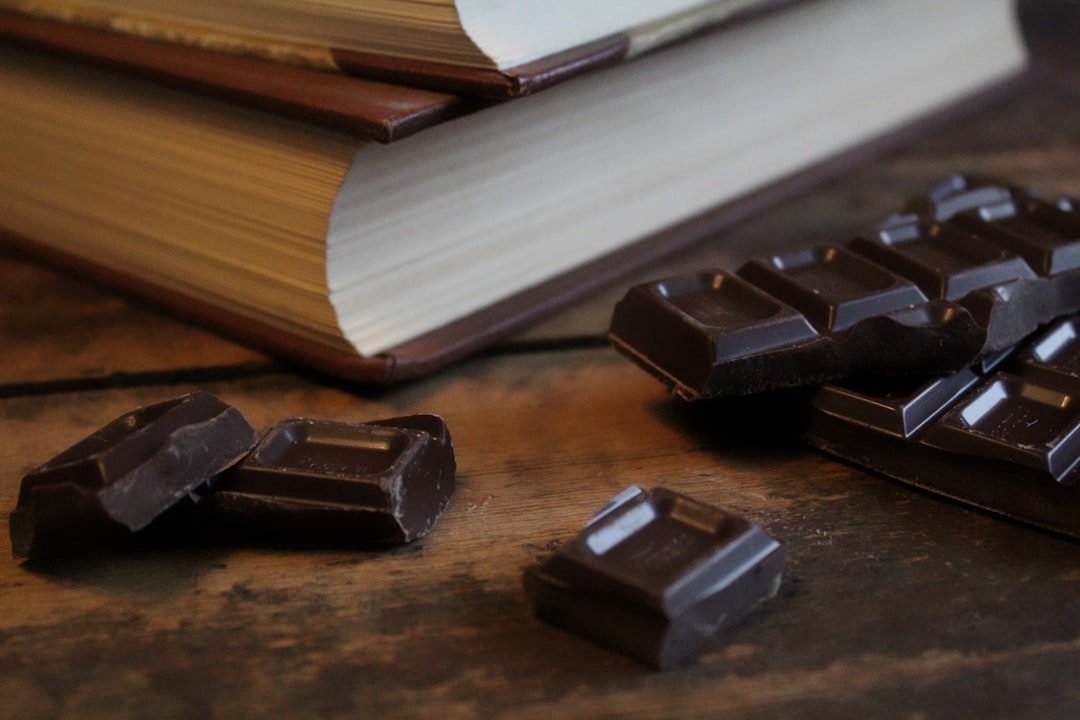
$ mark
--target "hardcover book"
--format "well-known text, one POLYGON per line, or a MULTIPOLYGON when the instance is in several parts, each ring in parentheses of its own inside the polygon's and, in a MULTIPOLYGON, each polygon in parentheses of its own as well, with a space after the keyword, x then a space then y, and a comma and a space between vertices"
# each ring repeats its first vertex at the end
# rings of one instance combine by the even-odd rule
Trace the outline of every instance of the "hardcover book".
MULTIPOLYGON (((533 95, 492 103, 241 57, 219 60, 221 71, 165 82, 151 69, 143 78, 85 61, 86 50, 35 41, 7 43, 0 53, 0 220, 6 240, 217 327, 224 334, 348 379, 383 382, 414 377, 451 362, 675 247, 685 245, 951 113, 976 105, 1020 75, 1027 62, 1010 3, 1003 0, 814 0, 758 14, 619 64, 570 78, 533 95)), ((163 52, 201 53, 195 48, 162 44, 163 52)), ((152 41, 109 34, 110 43, 152 41)))

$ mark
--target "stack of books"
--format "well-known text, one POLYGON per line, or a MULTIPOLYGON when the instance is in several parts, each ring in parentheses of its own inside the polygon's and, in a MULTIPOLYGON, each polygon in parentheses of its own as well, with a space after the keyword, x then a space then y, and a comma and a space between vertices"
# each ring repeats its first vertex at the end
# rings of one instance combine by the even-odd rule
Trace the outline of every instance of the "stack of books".
POLYGON ((689 243, 947 115, 978 105, 1022 75, 1028 61, 1010 0, 641 0, 551 1, 385 0, 155 0, 134 4, 110 0, 0 0, 0 238, 219 329, 229 336, 344 378, 382 383, 433 371, 625 273, 689 243))

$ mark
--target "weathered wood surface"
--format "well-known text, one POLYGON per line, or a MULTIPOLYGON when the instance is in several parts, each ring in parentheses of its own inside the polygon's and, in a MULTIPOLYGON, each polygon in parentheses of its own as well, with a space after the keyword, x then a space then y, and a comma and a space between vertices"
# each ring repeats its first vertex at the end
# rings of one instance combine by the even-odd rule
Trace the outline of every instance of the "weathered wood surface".
MULTIPOLYGON (((755 715, 905 716, 982 708, 991 718, 1007 704, 1066 712, 1080 697, 1073 677, 1080 662, 1080 623, 1075 590, 1080 579, 1080 545, 977 514, 844 467, 782 440, 714 437, 698 418, 683 416, 643 374, 604 349, 480 360, 433 380, 369 400, 285 374, 202 385, 241 407, 260 428, 290 414, 359 420, 418 410, 440 410, 453 428, 461 469, 459 492, 434 534, 416 545, 388 553, 156 545, 76 561, 0 566, 3 712, 13 716, 189 716, 288 713, 367 716, 540 717, 557 713, 651 717, 719 712, 755 715), (779 597, 707 652, 699 664, 661 676, 532 619, 520 588, 521 570, 557 542, 570 537, 605 500, 629 483, 668 486, 725 506, 760 522, 790 545, 788 572, 779 597)), ((0 506, 12 507, 19 474, 96 425, 128 408, 190 389, 180 384, 16 398, 0 402, 6 432, 0 506)))
MULTIPOLYGON (((1080 544, 981 514, 827 459, 785 438, 735 434, 667 399, 659 385, 599 342, 614 295, 599 298, 494 351, 427 380, 387 390, 356 389, 276 364, 268 358, 13 256, 0 256, 0 527, 5 528, 23 473, 130 408, 202 387, 235 404, 261 429, 292 415, 359 421, 412 412, 440 412, 454 432, 460 489, 430 538, 394 551, 208 546, 177 541, 46 563, 13 562, 6 532, 0 533, 0 717, 587 717, 1074 718, 1080 702, 1080 544), (712 646, 696 664, 661 675, 533 619, 521 590, 521 570, 575 532, 613 493, 630 484, 663 485, 727 507, 758 522, 789 544, 788 570, 778 597, 712 646)), ((770 249, 842 236, 953 169, 971 169, 1080 195, 1080 61, 1068 42, 1080 29, 1061 21, 1042 25, 1039 44, 1070 60, 987 114, 933 135, 725 234, 716 244, 676 258, 658 272, 724 264, 770 249)))
POLYGON ((271 363, 265 356, 137 305, 128 300, 70 279, 59 271, 40 266, 23 257, 4 252, 3 258, 3 283, 0 292, 0 337, 3 343, 0 370, 0 394, 9 395, 69 387, 80 388, 92 384, 121 384, 132 381, 130 376, 166 376, 178 370, 212 372, 246 372, 271 363))

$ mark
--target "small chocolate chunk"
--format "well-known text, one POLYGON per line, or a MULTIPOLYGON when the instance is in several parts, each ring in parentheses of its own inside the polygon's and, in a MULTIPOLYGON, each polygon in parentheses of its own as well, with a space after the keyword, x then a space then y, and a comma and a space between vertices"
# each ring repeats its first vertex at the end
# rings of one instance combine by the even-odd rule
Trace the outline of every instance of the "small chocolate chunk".
POLYGON ((616 348, 667 384, 675 395, 691 400, 813 385, 854 375, 910 375, 954 372, 1009 348, 1048 321, 1080 310, 1080 212, 1074 200, 1046 200, 1033 192, 957 176, 844 246, 830 244, 750 261, 734 273, 718 269, 635 286, 615 305, 609 337, 616 348))
POLYGON ((538 617, 663 670, 694 658, 714 636, 738 622, 761 602, 773 597, 779 588, 786 551, 782 545, 745 519, 660 487, 647 492, 632 486, 618 495, 588 523, 576 539, 564 545, 539 566, 525 571, 524 587, 538 617))
POLYGON ((343 423, 296 418, 281 422, 262 439, 254 451, 218 484, 213 494, 197 507, 201 522, 227 534, 240 534, 244 539, 297 544, 325 543, 370 545, 406 543, 428 534, 444 511, 455 488, 456 463, 451 439, 444 420, 434 415, 412 415, 363 424, 343 423))
POLYGON ((123 415, 23 477, 18 502, 9 522, 13 553, 17 558, 78 549, 101 541, 123 537, 146 527, 157 517, 189 495, 196 498, 209 490, 217 477, 244 456, 257 441, 257 434, 237 409, 206 392, 195 392, 175 399, 143 407, 123 415))

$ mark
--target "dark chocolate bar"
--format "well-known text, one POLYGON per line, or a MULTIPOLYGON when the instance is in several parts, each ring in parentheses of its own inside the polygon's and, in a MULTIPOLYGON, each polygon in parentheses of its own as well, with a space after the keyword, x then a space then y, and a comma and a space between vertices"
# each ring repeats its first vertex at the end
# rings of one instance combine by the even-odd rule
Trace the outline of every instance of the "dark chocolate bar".
POLYGON ((527 570, 524 577, 525 590, 540 618, 662 670, 694 658, 713 637, 739 621, 760 603, 774 596, 779 586, 786 552, 784 546, 744 519, 663 488, 645 491, 633 486, 622 492, 586 525, 577 538, 564 545, 539 566, 527 570))
POLYGON ((324 542, 359 544, 388 544, 409 542, 427 534, 444 511, 455 488, 455 455, 446 423, 435 415, 414 415, 361 424, 299 419, 285 420, 270 431, 247 458, 218 483, 213 494, 197 507, 202 526, 213 525, 217 532, 242 535, 246 540, 267 540, 297 544, 324 542))
POLYGON ((1020 348, 993 358, 994 362, 944 376, 924 378, 850 380, 816 389, 809 397, 809 410, 800 430, 806 441, 830 454, 910 484, 1053 531, 1080 538, 1080 315, 1059 320, 1020 348))
POLYGON ((1074 200, 1045 200, 1033 192, 997 183, 956 176, 845 245, 824 245, 750 261, 734 273, 718 269, 634 286, 615 306, 610 332, 612 345, 667 384, 674 394, 690 400, 817 384, 853 375, 912 375, 958 371, 1015 344, 1047 322, 1080 310, 1080 213, 1074 200))
POLYGON ((206 392, 196 392, 175 399, 143 407, 123 415, 23 477, 18 502, 9 520, 13 555, 23 557, 76 549, 137 532, 183 499, 207 493, 218 476, 245 455, 256 444, 257 434, 237 409, 206 392))

